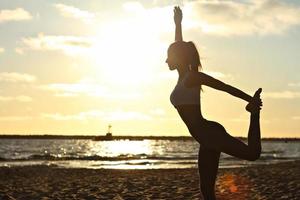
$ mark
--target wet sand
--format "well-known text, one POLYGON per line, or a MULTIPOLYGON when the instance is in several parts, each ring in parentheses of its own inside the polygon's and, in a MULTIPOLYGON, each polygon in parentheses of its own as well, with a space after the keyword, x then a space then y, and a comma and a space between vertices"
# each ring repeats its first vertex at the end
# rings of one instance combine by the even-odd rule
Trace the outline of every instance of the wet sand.
MULTIPOLYGON (((69 169, 46 166, 27 166, 23 167, 0 167, 0 199, 23 199, 27 200, 40 199, 59 199, 63 200, 72 199, 116 199, 114 200, 130 199, 134 200, 141 199, 200 199, 200 193, 198 187, 198 174, 197 169, 181 169, 137 170, 86 169, 69 169)), ((244 168, 224 169, 219 169, 216 191, 218 199, 223 200, 268 199, 273 200, 284 199, 293 200, 300 199, 300 161, 268 165, 261 165, 244 168)))

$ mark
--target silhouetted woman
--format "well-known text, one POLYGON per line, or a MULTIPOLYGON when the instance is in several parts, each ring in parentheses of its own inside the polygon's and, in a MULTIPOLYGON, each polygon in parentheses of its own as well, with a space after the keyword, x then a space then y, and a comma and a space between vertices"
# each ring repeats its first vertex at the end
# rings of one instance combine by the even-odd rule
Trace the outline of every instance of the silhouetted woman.
POLYGON ((261 89, 257 90, 253 97, 236 88, 222 82, 204 73, 198 71, 201 66, 199 55, 197 50, 193 42, 184 42, 182 36, 181 25, 182 17, 182 13, 179 7, 174 7, 174 19, 176 27, 175 34, 175 42, 170 45, 168 49, 168 57, 166 61, 171 71, 177 69, 179 76, 178 81, 170 97, 171 102, 177 110, 181 118, 186 125, 190 133, 200 144, 198 159, 198 165, 200 177, 200 186, 203 197, 210 200, 215 199, 215 191, 214 191, 219 161, 220 153, 222 152, 241 159, 252 161, 256 160, 260 157, 261 151, 260 125, 259 123, 260 111, 262 104, 260 97, 261 89), (218 90, 223 91, 248 102, 246 109, 251 113, 250 120, 250 125, 248 135, 248 145, 228 134, 222 125, 216 122, 207 120, 201 114, 200 98, 201 84, 218 90))

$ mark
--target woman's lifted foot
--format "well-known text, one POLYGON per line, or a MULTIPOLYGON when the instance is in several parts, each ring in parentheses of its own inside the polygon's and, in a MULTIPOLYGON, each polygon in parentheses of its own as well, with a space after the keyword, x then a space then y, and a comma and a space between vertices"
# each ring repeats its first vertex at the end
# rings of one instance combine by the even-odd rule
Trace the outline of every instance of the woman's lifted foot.
POLYGON ((255 93, 253 97, 252 101, 251 101, 247 104, 246 109, 248 112, 253 113, 251 114, 257 113, 261 110, 262 102, 260 96, 260 95, 262 91, 262 90, 260 87, 255 93))

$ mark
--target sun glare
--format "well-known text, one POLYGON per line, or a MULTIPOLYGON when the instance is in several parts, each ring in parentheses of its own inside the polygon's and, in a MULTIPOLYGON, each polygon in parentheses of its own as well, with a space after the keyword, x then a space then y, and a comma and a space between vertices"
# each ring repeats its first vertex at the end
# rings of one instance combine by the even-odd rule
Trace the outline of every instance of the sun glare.
POLYGON ((99 143, 91 143, 92 146, 93 144, 93 149, 97 154, 97 151, 101 155, 103 153, 107 155, 113 156, 126 155, 128 156, 142 154, 151 154, 151 141, 147 140, 139 141, 121 140, 117 142, 113 142, 109 141, 101 143, 101 146, 99 146, 99 143))
POLYGON ((142 85, 153 79, 157 61, 158 53, 161 49, 159 41, 156 37, 147 31, 146 27, 139 23, 133 22, 129 23, 124 21, 104 26, 106 28, 102 29, 95 40, 93 51, 92 53, 97 64, 98 71, 108 83, 126 86, 131 85, 142 85))

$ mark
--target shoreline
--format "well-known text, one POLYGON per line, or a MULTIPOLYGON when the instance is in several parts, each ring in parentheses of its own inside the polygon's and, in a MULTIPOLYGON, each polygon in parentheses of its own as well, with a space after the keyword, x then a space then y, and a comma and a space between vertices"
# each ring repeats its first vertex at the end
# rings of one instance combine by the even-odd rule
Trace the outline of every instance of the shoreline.
MULTIPOLYGON (((140 169, 136 170, 120 169, 93 169, 71 168, 60 168, 42 165, 40 166, 0 167, 0 199, 107 199, 182 199, 199 199, 200 194, 199 189, 198 173, 196 168, 186 169, 140 169)), ((229 199, 300 199, 300 161, 291 161, 274 164, 259 165, 237 168, 225 168, 219 169, 216 185, 216 192, 218 199, 224 200, 229 199)))
MULTIPOLYGON (((0 134, 0 139, 42 139, 71 140, 75 139, 80 140, 94 140, 97 136, 100 140, 97 141, 107 141, 107 136, 103 135, 92 134, 88 135, 67 135, 45 134, 26 134, 22 135, 18 134, 0 134)), ((194 139, 191 135, 186 136, 180 135, 182 136, 160 136, 148 135, 144 136, 140 135, 139 136, 129 135, 113 135, 109 140, 113 141, 116 140, 170 140, 189 140, 194 141, 194 139)), ((276 141, 295 142, 299 142, 300 138, 298 137, 286 137, 288 138, 281 137, 283 138, 277 137, 279 138, 273 137, 267 137, 265 138, 261 138, 262 141, 276 141)), ((247 140, 247 137, 234 136, 237 138, 241 140, 247 140)))
MULTIPOLYGON (((84 161, 89 162, 91 160, 66 160, 62 159, 52 160, 28 160, 24 159, 16 160, 3 160, 2 161, 0 157, 0 168, 6 168, 39 167, 46 167, 66 169, 76 169, 99 170, 103 169, 106 170, 158 170, 171 169, 169 170, 176 169, 197 169, 197 160, 195 160, 195 163, 191 164, 180 165, 170 166, 170 163, 167 164, 168 166, 143 165, 139 164, 133 165, 135 164, 125 164, 117 166, 112 167, 106 166, 99 167, 99 164, 95 164, 97 163, 87 165, 84 161), (71 163, 75 161, 75 165, 71 163)), ((219 169, 231 169, 242 168, 257 167, 267 165, 274 165, 278 164, 295 162, 300 161, 300 159, 287 159, 283 161, 279 160, 266 162, 257 161, 253 163, 250 162, 246 163, 239 163, 237 160, 235 164, 230 164, 223 165, 220 161, 219 165, 219 169)))

